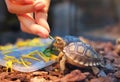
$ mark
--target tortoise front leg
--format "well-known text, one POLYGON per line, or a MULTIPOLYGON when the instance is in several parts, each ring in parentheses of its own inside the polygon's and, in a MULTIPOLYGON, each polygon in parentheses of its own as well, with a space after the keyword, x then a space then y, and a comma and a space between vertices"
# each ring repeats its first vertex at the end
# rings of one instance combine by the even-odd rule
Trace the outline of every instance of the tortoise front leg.
POLYGON ((66 60, 66 56, 64 55, 60 61, 60 70, 63 75, 64 73, 66 60))
POLYGON ((57 62, 61 62, 60 61, 64 54, 62 53, 64 52, 60 52, 57 58, 57 62))

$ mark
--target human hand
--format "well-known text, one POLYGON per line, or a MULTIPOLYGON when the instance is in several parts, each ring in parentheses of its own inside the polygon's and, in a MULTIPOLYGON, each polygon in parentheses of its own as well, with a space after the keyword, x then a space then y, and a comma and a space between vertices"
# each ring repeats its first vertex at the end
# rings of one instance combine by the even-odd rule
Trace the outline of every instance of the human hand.
POLYGON ((47 15, 49 14, 47 14, 50 2, 50 0, 5 0, 5 1, 7 5, 8 11, 11 13, 16 14, 20 22, 21 28, 22 31, 25 32, 32 34, 38 35, 39 36, 43 38, 47 38, 49 35, 50 30, 47 20, 47 15))

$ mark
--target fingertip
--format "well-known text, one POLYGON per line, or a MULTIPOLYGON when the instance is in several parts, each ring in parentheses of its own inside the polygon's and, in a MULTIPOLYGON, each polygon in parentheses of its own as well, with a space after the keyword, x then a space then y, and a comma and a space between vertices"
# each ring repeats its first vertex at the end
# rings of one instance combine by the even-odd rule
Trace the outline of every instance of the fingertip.
POLYGON ((44 34, 41 32, 37 32, 36 34, 42 38, 48 38, 49 37, 49 33, 44 34))
POLYGON ((40 25, 44 27, 49 33, 50 31, 50 27, 47 20, 48 14, 43 12, 35 12, 35 22, 40 25))

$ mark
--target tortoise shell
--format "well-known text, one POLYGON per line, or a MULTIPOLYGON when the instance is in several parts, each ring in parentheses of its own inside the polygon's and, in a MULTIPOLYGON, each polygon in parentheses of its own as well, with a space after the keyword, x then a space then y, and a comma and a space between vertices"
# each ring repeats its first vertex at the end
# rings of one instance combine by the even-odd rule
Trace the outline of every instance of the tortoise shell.
POLYGON ((102 63, 103 60, 102 56, 97 53, 91 46, 82 42, 71 42, 71 43, 64 47, 63 52, 67 58, 69 62, 75 65, 82 66, 95 66, 102 65, 103 61, 102 63))

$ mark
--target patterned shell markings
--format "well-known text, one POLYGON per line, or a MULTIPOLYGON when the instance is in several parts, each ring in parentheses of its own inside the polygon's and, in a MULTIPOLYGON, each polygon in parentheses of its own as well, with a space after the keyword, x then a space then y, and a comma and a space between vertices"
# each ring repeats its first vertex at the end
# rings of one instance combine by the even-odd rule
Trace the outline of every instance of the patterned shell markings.
POLYGON ((96 51, 89 45, 82 42, 73 42, 71 43, 64 48, 63 52, 65 53, 66 57, 70 58, 73 62, 78 63, 80 64, 78 65, 89 66, 95 66, 102 65, 102 60, 103 62, 102 57, 102 56, 96 53, 96 51))

